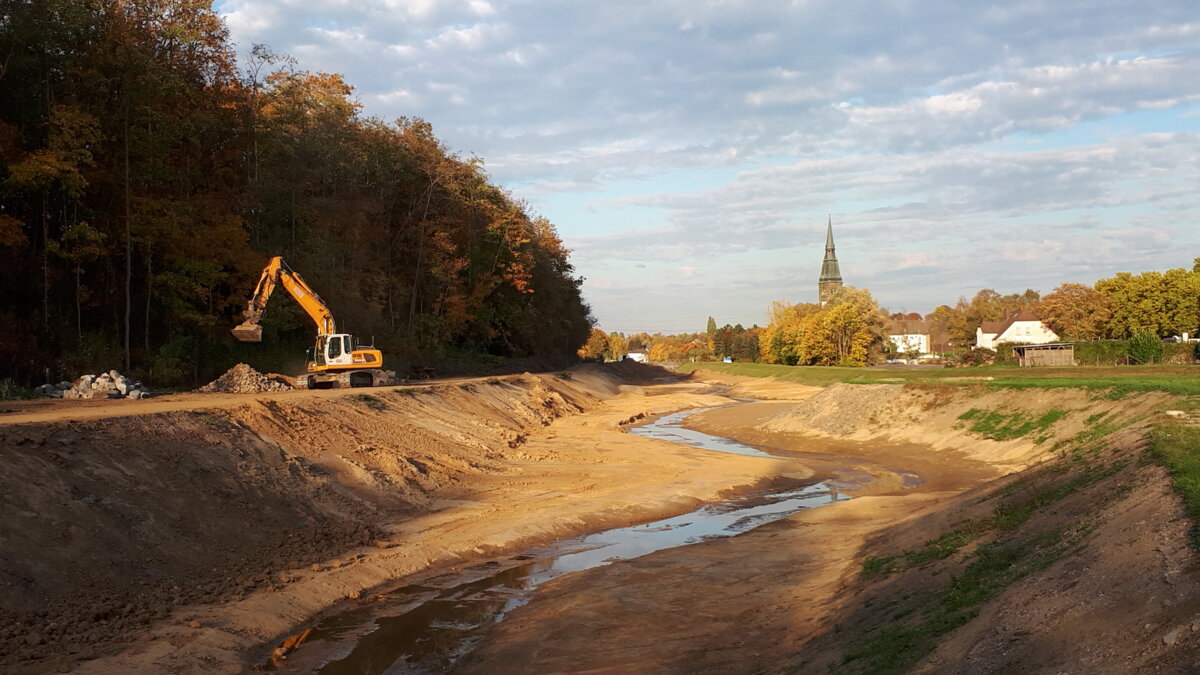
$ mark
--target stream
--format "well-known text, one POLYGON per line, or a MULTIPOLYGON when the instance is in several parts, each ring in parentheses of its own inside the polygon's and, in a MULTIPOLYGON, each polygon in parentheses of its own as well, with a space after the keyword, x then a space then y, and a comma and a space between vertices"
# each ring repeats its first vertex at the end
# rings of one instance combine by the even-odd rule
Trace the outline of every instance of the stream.
MULTIPOLYGON (((733 536, 807 509, 848 499, 834 480, 772 493, 734 497, 719 503, 707 504, 689 513, 644 524, 565 540, 509 558, 451 572, 386 592, 388 601, 353 609, 325 618, 316 625, 302 648, 284 660, 264 664, 260 669, 283 672, 317 672, 327 675, 377 673, 435 673, 448 671, 455 662, 481 642, 489 627, 503 620, 513 610, 529 602, 540 585, 559 576, 702 541, 733 536)), ((630 433, 662 439, 709 450, 764 457, 776 456, 739 442, 683 428, 682 421, 711 408, 671 413, 647 424, 629 429, 630 433)))

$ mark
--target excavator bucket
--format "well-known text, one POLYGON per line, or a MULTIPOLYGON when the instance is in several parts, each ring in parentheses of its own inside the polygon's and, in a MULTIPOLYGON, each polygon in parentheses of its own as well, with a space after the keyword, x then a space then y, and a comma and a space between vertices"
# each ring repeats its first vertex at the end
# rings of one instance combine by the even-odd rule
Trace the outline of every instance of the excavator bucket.
POLYGON ((243 342, 261 342, 263 331, 261 324, 254 323, 247 321, 233 328, 231 332, 236 339, 243 342))

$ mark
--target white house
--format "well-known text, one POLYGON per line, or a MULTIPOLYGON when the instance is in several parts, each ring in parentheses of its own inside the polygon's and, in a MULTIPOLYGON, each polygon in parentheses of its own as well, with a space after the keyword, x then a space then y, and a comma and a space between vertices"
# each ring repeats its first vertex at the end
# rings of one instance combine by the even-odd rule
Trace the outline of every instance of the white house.
POLYGON ((928 355, 931 351, 931 323, 922 319, 894 318, 890 322, 888 338, 897 354, 909 354, 915 352, 920 355, 928 355))
POLYGON ((903 333, 901 334, 890 334, 888 337, 897 353, 904 354, 915 352, 924 355, 930 353, 930 337, 928 334, 914 333, 903 333))
POLYGON ((1059 341, 1059 336, 1051 330, 1039 319, 1028 310, 1022 310, 998 322, 984 322, 977 329, 976 346, 994 350, 999 343, 1045 344, 1059 341))

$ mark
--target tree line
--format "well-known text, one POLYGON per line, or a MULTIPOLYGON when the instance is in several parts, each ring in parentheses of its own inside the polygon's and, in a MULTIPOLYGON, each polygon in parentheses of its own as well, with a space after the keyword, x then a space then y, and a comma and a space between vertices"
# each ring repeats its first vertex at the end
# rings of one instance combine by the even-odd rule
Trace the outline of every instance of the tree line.
POLYGON ((264 322, 268 346, 238 347, 228 335, 269 255, 281 255, 327 300, 343 330, 374 337, 386 354, 409 358, 455 351, 506 356, 571 355, 587 338, 592 321, 568 254, 553 226, 489 180, 480 158, 462 158, 446 148, 426 121, 410 117, 388 122, 363 115, 350 85, 338 74, 306 72, 291 59, 258 45, 241 63, 235 57, 224 25, 208 0, 0 0, 0 248, 8 261, 0 271, 0 373, 29 382, 117 364, 161 384, 193 383, 254 355, 271 367, 293 367, 312 337, 312 325, 285 299, 274 300, 264 322))
POLYGON ((931 351, 962 363, 979 362, 974 349, 978 327, 1027 310, 1043 321, 1064 340, 1076 342, 1081 362, 1112 362, 1129 355, 1134 362, 1146 362, 1162 355, 1161 339, 1200 332, 1200 257, 1190 270, 1183 268, 1137 274, 1122 272, 1091 285, 1064 283, 1045 296, 1031 288, 1019 293, 1002 294, 993 289, 981 289, 970 299, 962 297, 953 305, 941 305, 929 313, 887 313, 864 288, 841 287, 826 304, 774 302, 770 308, 768 326, 747 328, 727 325, 720 329, 710 316, 706 332, 674 335, 606 334, 595 328, 580 356, 618 358, 628 348, 645 348, 651 361, 719 360, 728 356, 735 360, 794 365, 863 366, 893 357, 910 356, 890 342, 888 335, 922 332, 930 335, 931 351))

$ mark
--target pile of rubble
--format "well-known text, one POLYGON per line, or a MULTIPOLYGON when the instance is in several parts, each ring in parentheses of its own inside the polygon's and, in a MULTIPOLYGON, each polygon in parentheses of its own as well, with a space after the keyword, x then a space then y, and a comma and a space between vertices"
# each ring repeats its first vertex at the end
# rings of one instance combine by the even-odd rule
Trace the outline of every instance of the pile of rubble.
POLYGON ((57 384, 45 384, 35 388, 35 394, 52 398, 77 399, 118 398, 141 399, 151 395, 149 390, 139 381, 131 380, 114 370, 98 375, 88 374, 80 377, 73 382, 62 381, 57 384))
POLYGON ((263 374, 244 363, 239 363, 212 382, 196 390, 205 393, 255 393, 290 390, 294 388, 290 380, 287 376, 276 374, 263 374))

